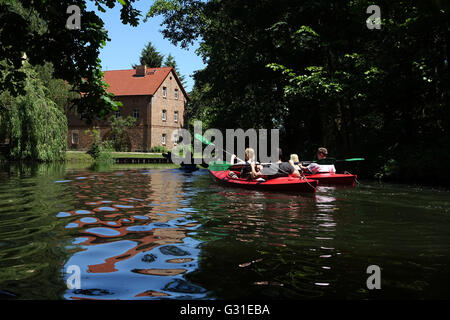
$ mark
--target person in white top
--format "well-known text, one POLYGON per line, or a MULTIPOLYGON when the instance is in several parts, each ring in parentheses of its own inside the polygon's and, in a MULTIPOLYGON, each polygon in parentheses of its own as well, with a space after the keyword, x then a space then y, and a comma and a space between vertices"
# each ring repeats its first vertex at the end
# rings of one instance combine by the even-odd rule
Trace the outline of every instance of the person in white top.
MULTIPOLYGON (((298 164, 299 168, 304 171, 310 173, 314 174, 319 173, 335 173, 336 171, 334 165, 321 165, 316 163, 312 163, 305 167, 300 163, 298 164)), ((328 152, 326 148, 322 147, 319 147, 316 155, 318 160, 326 159, 328 152)))

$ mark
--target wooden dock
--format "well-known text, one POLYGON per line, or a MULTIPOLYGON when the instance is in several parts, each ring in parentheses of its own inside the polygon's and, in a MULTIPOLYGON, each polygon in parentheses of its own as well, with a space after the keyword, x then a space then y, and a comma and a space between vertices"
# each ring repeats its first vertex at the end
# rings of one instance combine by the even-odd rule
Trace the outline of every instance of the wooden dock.
POLYGON ((164 164, 171 163, 165 158, 114 158, 115 163, 118 164, 164 164))

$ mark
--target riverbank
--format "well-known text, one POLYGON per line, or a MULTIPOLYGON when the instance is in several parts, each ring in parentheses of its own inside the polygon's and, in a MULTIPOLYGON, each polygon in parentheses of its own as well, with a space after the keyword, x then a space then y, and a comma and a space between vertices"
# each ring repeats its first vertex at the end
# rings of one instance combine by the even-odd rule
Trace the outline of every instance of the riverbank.
MULTIPOLYGON (((161 153, 149 153, 127 152, 113 152, 111 156, 115 159, 164 159, 161 153)), ((84 151, 66 151, 66 162, 74 162, 93 163, 92 157, 84 151)))

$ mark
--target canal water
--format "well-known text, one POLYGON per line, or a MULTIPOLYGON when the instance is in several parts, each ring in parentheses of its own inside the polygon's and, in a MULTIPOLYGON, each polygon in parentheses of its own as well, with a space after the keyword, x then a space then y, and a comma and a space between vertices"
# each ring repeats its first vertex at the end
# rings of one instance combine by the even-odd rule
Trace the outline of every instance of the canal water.
POLYGON ((272 193, 222 187, 214 183, 205 170, 188 173, 176 168, 156 166, 135 168, 117 167, 102 170, 74 169, 56 165, 42 166, 4 166, 0 171, 0 299, 315 299, 429 299, 450 298, 450 193, 433 189, 362 181, 354 187, 319 187, 315 195, 272 193), (380 268, 380 289, 369 289, 367 268, 374 265, 380 268))

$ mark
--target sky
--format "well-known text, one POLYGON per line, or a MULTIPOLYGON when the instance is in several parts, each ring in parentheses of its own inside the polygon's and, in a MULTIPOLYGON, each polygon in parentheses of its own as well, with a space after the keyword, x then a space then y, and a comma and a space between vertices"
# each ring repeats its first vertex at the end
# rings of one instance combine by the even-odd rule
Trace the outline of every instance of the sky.
MULTIPOLYGON (((88 10, 93 10, 104 21, 106 30, 111 41, 107 42, 106 46, 100 51, 100 57, 103 71, 112 70, 131 69, 133 64, 138 64, 140 55, 142 50, 149 41, 151 41, 156 50, 166 57, 170 53, 175 59, 179 72, 185 76, 185 88, 188 92, 193 88, 194 82, 192 78, 193 72, 205 67, 201 58, 194 53, 199 44, 196 43, 187 50, 173 45, 169 40, 164 39, 160 30, 164 28, 160 25, 163 20, 160 16, 150 19, 145 23, 141 21, 137 27, 122 24, 120 17, 120 11, 121 5, 118 3, 114 9, 107 8, 105 13, 99 12, 93 3, 88 2, 88 10)), ((142 12, 144 16, 148 11, 153 1, 140 0, 135 2, 134 7, 142 12)))

